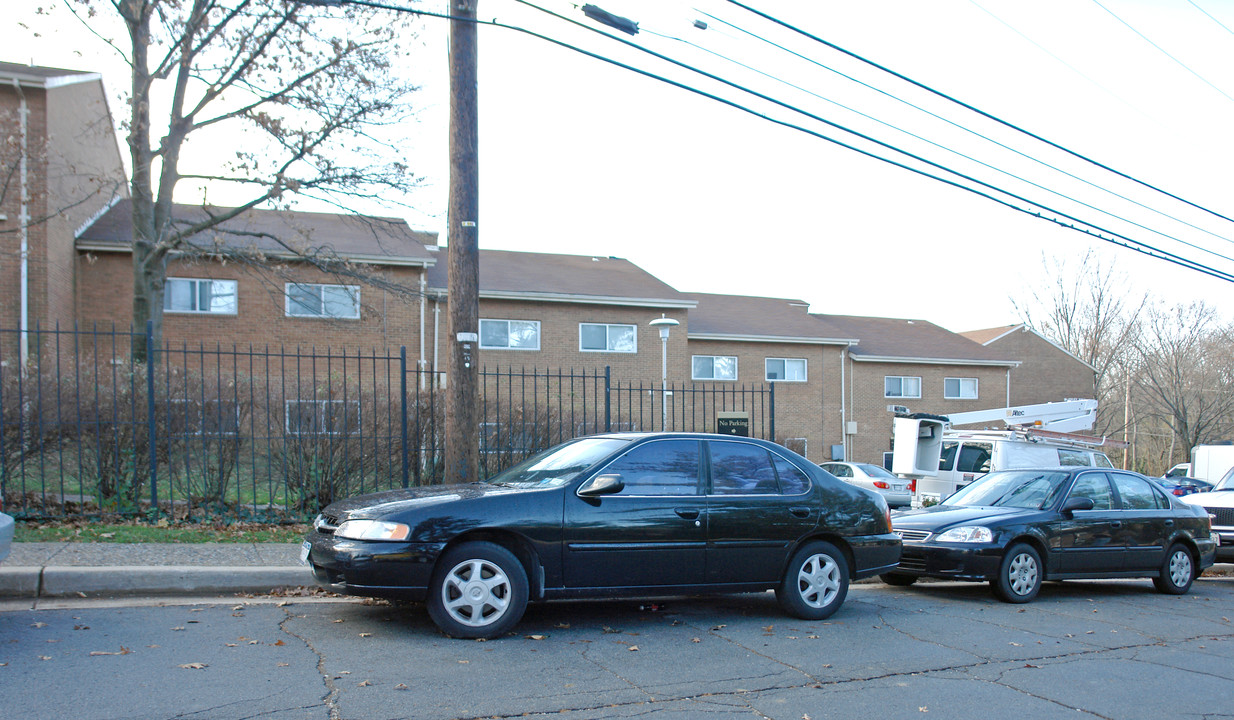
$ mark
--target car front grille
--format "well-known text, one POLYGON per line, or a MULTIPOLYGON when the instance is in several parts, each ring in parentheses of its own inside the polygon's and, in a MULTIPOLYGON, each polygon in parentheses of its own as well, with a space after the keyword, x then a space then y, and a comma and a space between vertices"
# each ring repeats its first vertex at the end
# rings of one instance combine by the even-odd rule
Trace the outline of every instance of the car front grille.
POLYGON ((907 570, 924 572, 926 568, 926 561, 924 557, 915 557, 902 555, 900 559, 898 567, 903 570, 907 570))
POLYGON ((337 516, 323 514, 319 514, 313 524, 315 530, 320 533, 328 535, 333 534, 339 525, 339 520, 337 516))
POLYGON ((1214 527, 1220 526, 1225 527, 1234 526, 1234 508, 1206 508, 1207 512, 1216 517, 1213 523, 1214 527))
POLYGON ((928 531, 904 529, 892 529, 904 542, 921 542, 927 539, 932 534, 928 531))

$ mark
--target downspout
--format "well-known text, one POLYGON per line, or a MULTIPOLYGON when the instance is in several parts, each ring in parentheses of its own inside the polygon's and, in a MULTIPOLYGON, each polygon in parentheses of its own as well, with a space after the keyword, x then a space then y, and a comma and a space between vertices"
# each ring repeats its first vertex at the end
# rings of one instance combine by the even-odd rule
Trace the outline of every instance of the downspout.
POLYGON ((20 273, 19 370, 23 374, 27 371, 29 359, 29 244, 28 229, 29 217, 28 204, 29 200, 28 187, 28 118, 29 110, 27 102, 18 80, 14 79, 13 86, 19 98, 20 147, 19 172, 19 199, 20 273))
POLYGON ((426 268, 422 268, 419 283, 419 326, 418 330, 419 342, 419 351, 417 357, 417 369, 421 375, 425 364, 425 326, 426 304, 426 280, 425 278, 426 268))
POLYGON ((1011 372, 1012 368, 1008 367, 1006 371, 1006 403, 1005 407, 1011 408, 1011 400, 1010 395, 1011 389, 1010 385, 1011 379, 1011 372))
POLYGON ((438 380, 439 354, 439 338, 440 316, 440 294, 437 294, 434 299, 434 307, 433 311, 434 315, 433 370, 435 386, 440 386, 438 380))
POLYGON ((840 425, 842 441, 842 446, 844 450, 844 461, 851 461, 849 442, 847 431, 846 411, 847 405, 846 376, 846 365, 848 350, 847 344, 841 350, 841 354, 840 358, 841 362, 840 393, 841 402, 840 413, 840 425))

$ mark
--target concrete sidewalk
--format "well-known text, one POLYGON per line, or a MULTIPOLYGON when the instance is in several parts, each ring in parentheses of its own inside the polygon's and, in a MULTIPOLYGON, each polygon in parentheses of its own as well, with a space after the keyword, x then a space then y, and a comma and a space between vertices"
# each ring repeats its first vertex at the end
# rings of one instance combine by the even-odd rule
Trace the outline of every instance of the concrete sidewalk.
POLYGON ((313 586, 314 582, 310 568, 299 563, 300 545, 295 543, 105 543, 50 542, 46 543, 14 543, 10 554, 0 566, 0 597, 40 598, 45 597, 98 597, 141 594, 206 594, 243 592, 262 593, 278 587, 313 586))

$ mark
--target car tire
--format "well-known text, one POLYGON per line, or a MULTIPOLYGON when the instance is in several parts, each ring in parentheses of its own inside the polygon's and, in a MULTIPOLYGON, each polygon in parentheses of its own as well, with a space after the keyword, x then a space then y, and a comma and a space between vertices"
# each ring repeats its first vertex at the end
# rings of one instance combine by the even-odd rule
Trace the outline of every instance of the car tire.
POLYGON ((506 548, 490 542, 468 542, 449 549, 441 556, 428 593, 427 606, 430 617, 443 632, 455 638, 493 638, 508 632, 522 617, 528 601, 528 578, 522 563, 506 548))
POLYGON ((1190 551, 1182 544, 1176 543, 1170 547, 1163 562, 1159 576, 1154 579, 1154 584, 1158 591, 1167 594, 1182 595, 1189 591, 1195 576, 1195 563, 1190 551))
POLYGON ((830 543, 818 541, 806 544, 796 552, 790 561, 781 584, 776 590, 777 600, 785 612, 795 617, 806 620, 822 620, 831 616, 844 603, 849 585, 849 574, 847 561, 843 553, 830 543))
POLYGON ((997 578, 991 582, 991 587, 996 597, 1004 602, 1015 603, 1027 603, 1036 597, 1040 589, 1043 579, 1044 570, 1039 553, 1031 545, 1020 543, 1010 547, 1004 555, 997 578))
POLYGON ((905 587, 910 586, 917 582, 918 576, 904 573, 892 572, 881 574, 879 577, 882 582, 888 585, 900 587, 905 587))

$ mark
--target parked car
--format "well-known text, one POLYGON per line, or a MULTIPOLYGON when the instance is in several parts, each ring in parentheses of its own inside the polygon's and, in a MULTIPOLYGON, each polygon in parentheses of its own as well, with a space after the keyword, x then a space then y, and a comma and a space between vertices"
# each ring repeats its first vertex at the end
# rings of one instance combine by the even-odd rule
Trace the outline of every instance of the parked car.
POLYGON ((890 529, 890 513, 881 495, 842 483, 802 457, 770 442, 721 435, 649 433, 590 436, 558 445, 482 482, 387 491, 334 502, 317 517, 301 551, 320 585, 342 593, 424 600, 435 624, 453 637, 490 638, 504 634, 520 620, 528 601, 562 598, 633 596, 774 590, 781 607, 792 616, 816 621, 832 615, 844 602, 850 581, 891 570, 899 560, 900 540, 890 529))
POLYGON ((993 472, 973 482, 936 506, 893 514, 893 529, 904 541, 900 567, 882 576, 889 585, 909 585, 922 576, 959 580, 988 581, 998 599, 1014 603, 1030 602, 1038 593, 1043 580, 1150 577, 1161 593, 1186 594, 1195 576, 1213 564, 1216 545, 1212 537, 1207 513, 1173 498, 1143 476, 1132 472, 1084 467, 1021 469, 993 472))
POLYGON ((820 464, 823 469, 847 483, 881 493, 891 508, 911 506, 912 494, 909 481, 896 476, 881 466, 866 463, 829 462, 820 464))
POLYGON ((1194 478, 1175 476, 1154 477, 1150 475, 1149 479, 1156 483, 1169 493, 1177 497, 1182 497, 1194 493, 1211 491, 1213 484, 1194 478))
POLYGON ((1189 495, 1181 499, 1182 503, 1201 508, 1209 514, 1214 537, 1218 543, 1216 558, 1218 562, 1234 562, 1234 468, 1231 468, 1218 482, 1210 492, 1189 495))
POLYGON ((0 561, 4 560, 10 552, 14 535, 15 525, 14 518, 4 513, 0 513, 0 561))

